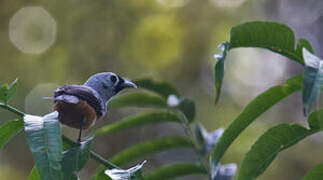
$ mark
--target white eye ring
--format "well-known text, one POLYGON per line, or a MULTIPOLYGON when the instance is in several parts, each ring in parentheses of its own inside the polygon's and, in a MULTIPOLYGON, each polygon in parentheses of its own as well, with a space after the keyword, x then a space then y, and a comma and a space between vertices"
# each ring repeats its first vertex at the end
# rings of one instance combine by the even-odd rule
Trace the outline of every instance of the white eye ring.
POLYGON ((117 82, 118 78, 116 75, 111 75, 110 77, 110 81, 114 84, 117 82))

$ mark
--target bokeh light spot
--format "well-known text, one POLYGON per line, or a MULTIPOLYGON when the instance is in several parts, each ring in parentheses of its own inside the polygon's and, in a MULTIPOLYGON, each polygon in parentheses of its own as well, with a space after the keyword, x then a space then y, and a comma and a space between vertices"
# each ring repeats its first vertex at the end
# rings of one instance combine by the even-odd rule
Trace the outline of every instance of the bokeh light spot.
POLYGON ((42 7, 31 6, 22 8, 16 12, 10 20, 9 25, 9 36, 10 40, 14 45, 17 48, 24 53, 33 54, 39 54, 45 51, 55 42, 56 36, 56 23, 52 16, 42 7))
POLYGON ((283 79, 286 66, 286 61, 279 61, 280 56, 267 51, 256 49, 239 49, 232 51, 230 56, 234 59, 239 59, 239 61, 227 61, 228 63, 227 76, 230 80, 227 80, 232 83, 226 84, 226 89, 222 92, 229 92, 236 102, 238 104, 244 105, 252 100, 257 95, 274 85, 278 84, 283 79))
POLYGON ((247 1, 245 0, 211 0, 212 4, 217 7, 224 8, 236 8, 243 4, 243 3, 247 1))
POLYGON ((145 67, 158 69, 163 68, 179 60, 181 52, 181 40, 183 32, 181 28, 175 18, 171 16, 166 15, 157 16, 149 17, 144 19, 140 22, 131 39, 130 42, 125 51, 129 58, 133 59, 138 62, 145 67))
POLYGON ((166 7, 172 8, 176 8, 185 6, 189 1, 190 0, 156 0, 157 3, 166 7))

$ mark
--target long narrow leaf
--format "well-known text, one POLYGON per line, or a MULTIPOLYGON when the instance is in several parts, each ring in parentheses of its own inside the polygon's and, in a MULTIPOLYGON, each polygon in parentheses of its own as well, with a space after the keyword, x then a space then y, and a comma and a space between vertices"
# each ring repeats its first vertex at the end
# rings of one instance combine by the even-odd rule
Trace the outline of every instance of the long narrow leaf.
POLYGON ((170 149, 175 148, 192 148, 194 147, 192 143, 188 138, 179 136, 168 136, 170 137, 165 137, 157 138, 137 144, 122 151, 117 154, 110 159, 112 163, 121 166, 128 162, 130 162, 141 157, 151 154, 156 153, 170 149))
POLYGON ((35 163, 41 179, 45 180, 49 180, 53 179, 57 180, 62 179, 61 169, 62 151, 62 144, 60 127, 58 119, 57 120, 58 114, 56 111, 43 117, 28 115, 24 116, 24 128, 26 135, 27 141, 30 149, 33 155, 35 163))
POLYGON ((16 92, 16 90, 18 79, 14 80, 16 81, 13 81, 10 85, 6 84, 1 85, 0 88, 0 101, 6 103, 13 97, 16 92))
POLYGON ((4 145, 6 145, 8 142, 9 141, 20 132, 22 131, 23 127, 23 120, 21 119, 17 120, 15 120, 7 122, 0 126, 0 149, 2 149, 4 145))
POLYGON ((140 80, 135 80, 134 82, 139 88, 143 88, 157 93, 164 97, 166 100, 169 95, 173 94, 179 97, 179 93, 178 92, 173 86, 166 82, 160 82, 154 81, 151 79, 138 79, 140 80))
POLYGON ((238 175, 238 180, 247 180, 254 179, 260 175, 261 175, 263 171, 267 168, 279 152, 295 144, 304 138, 312 134, 315 131, 310 131, 303 127, 295 124, 293 125, 285 124, 281 124, 270 129, 261 136, 254 144, 246 155, 244 159, 240 168, 240 171, 238 175))
POLYGON ((126 93, 116 96, 109 101, 108 106, 109 109, 113 109, 123 107, 133 106, 140 107, 167 107, 167 103, 165 99, 162 97, 151 93, 143 92, 135 92, 131 93, 126 93))
MULTIPOLYGON (((152 154, 157 153, 171 149, 178 148, 194 148, 194 146, 192 142, 188 138, 179 136, 168 136, 170 137, 166 137, 156 138, 152 140, 140 143, 128 148, 112 157, 110 160, 113 164, 120 166, 142 157, 152 154)), ((103 166, 99 166, 101 167, 98 167, 94 176, 94 179, 109 179, 104 173, 105 167, 103 166)))
POLYGON ((161 180, 172 179, 184 176, 193 175, 207 175, 207 170, 203 167, 200 165, 190 163, 186 163, 184 164, 174 164, 165 166, 155 170, 152 172, 145 175, 144 176, 144 180, 161 180))
POLYGON ((94 133, 96 137, 102 136, 111 133, 118 131, 124 130, 126 129, 144 125, 160 123, 167 122, 176 122, 180 123, 181 121, 177 116, 175 113, 164 111, 154 111, 150 112, 146 112, 127 117, 125 119, 115 122, 115 123, 104 126, 99 129, 94 133))
POLYGON ((240 134, 244 130, 255 120, 262 114, 272 107, 272 106, 281 101, 281 100, 295 92, 300 90, 302 86, 302 76, 298 75, 286 81, 285 85, 275 86, 269 89, 256 97, 253 101, 248 104, 245 108, 224 132, 219 141, 213 150, 211 157, 214 161, 215 165, 217 164, 224 154, 225 152, 232 143, 240 134))
POLYGON ((318 165, 309 171, 302 179, 303 180, 322 180, 323 174, 323 164, 320 164, 318 165))
POLYGON ((229 49, 230 44, 228 43, 221 43, 219 46, 220 50, 220 54, 218 54, 214 56, 216 59, 217 60, 215 65, 214 68, 214 74, 216 93, 215 103, 217 103, 219 101, 222 85, 222 83, 224 75, 224 64, 226 57, 227 53, 229 49))
POLYGON ((303 39, 300 40, 297 46, 297 49, 295 49, 295 37, 293 32, 288 26, 274 22, 264 22, 256 21, 254 22, 250 22, 246 23, 236 26, 231 29, 230 48, 249 47, 255 47, 264 48, 280 54, 287 57, 296 62, 303 65, 304 63, 300 49, 304 47, 311 51, 312 49, 309 43, 303 39))
POLYGON ((263 171, 267 168, 277 155, 281 151, 295 144, 301 140, 321 130, 323 130, 323 126, 321 126, 323 123, 323 108, 310 114, 308 121, 311 129, 307 129, 299 125, 293 124, 281 124, 270 129, 261 136, 254 144, 246 155, 242 163, 238 177, 238 180, 246 180, 253 179, 262 174, 263 171))
POLYGON ((18 84, 18 78, 16 79, 10 84, 6 93, 5 103, 6 102, 7 102, 15 95, 17 86, 18 84))

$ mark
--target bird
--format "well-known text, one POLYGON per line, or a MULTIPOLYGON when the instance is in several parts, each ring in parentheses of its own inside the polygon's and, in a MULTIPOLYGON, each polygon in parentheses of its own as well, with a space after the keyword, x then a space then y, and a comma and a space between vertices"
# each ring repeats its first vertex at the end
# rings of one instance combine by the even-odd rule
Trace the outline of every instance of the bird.
POLYGON ((73 128, 79 129, 79 134, 78 138, 76 142, 79 143, 81 142, 82 130, 86 130, 93 126, 96 122, 98 120, 105 116, 107 112, 107 104, 111 97, 117 94, 126 88, 138 88, 135 84, 129 80, 118 75, 112 72, 101 72, 91 76, 83 85, 70 85, 66 84, 62 87, 56 89, 54 93, 53 100, 54 101, 53 110, 58 112, 58 120, 63 124, 73 128))

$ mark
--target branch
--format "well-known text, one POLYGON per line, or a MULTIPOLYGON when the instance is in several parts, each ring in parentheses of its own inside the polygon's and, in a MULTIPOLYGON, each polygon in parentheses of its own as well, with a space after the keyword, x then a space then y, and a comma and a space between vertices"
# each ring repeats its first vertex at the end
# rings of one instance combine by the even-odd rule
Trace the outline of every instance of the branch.
POLYGON ((107 160, 103 158, 103 157, 96 153, 92 151, 90 151, 90 154, 91 158, 107 167, 107 168, 112 169, 116 168, 119 169, 121 168, 113 164, 107 160))
POLYGON ((25 114, 19 110, 7 104, 0 103, 0 107, 9 111, 21 117, 23 117, 25 114))
MULTIPOLYGON (((110 169, 116 168, 120 169, 119 167, 113 164, 95 152, 91 151, 90 152, 90 157, 99 163, 105 166, 110 169)), ((80 144, 77 144, 73 141, 71 140, 67 137, 63 135, 62 137, 65 142, 72 146, 77 146, 80 144)))

